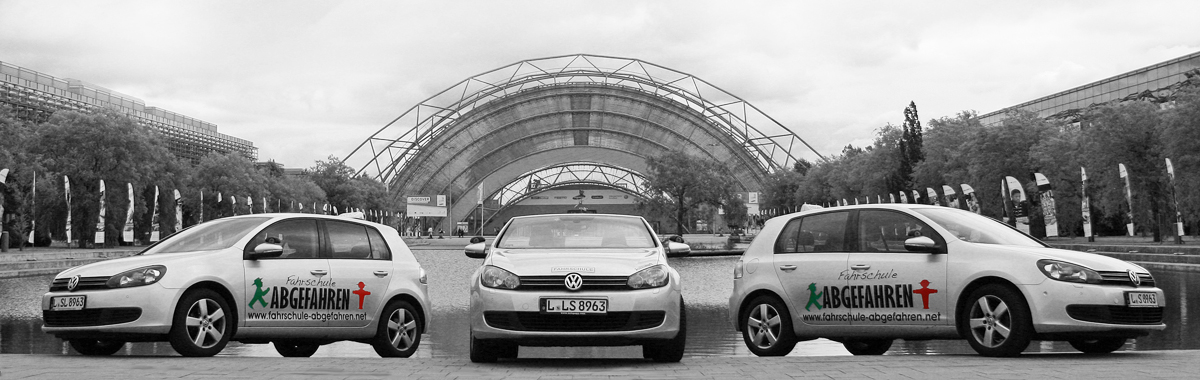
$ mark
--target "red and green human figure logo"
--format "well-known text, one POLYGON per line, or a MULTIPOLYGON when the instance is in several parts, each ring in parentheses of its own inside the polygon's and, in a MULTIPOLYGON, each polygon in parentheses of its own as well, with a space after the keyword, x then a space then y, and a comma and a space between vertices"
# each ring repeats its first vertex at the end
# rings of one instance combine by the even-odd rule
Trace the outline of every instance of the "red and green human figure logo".
POLYGON ((359 289, 352 292, 354 294, 358 295, 359 297, 358 307, 360 310, 363 309, 363 305, 365 297, 366 296, 371 294, 371 292, 365 290, 365 282, 359 282, 358 285, 359 289))
POLYGON ((929 309, 929 298, 930 294, 938 293, 938 290, 929 288, 927 287, 932 283, 927 280, 923 280, 919 283, 922 287, 911 292, 921 295, 923 303, 924 309, 929 309))
POLYGON ((823 308, 822 303, 818 300, 820 300, 824 293, 825 292, 816 292, 817 287, 815 283, 811 283, 808 287, 810 291, 810 295, 809 300, 805 308, 806 311, 811 311, 810 308, 812 306, 816 306, 820 310, 823 308))
POLYGON ((255 291, 254 296, 251 300, 248 306, 253 309, 256 303, 260 303, 262 307, 267 307, 268 305, 267 301, 263 298, 270 290, 269 288, 265 290, 263 288, 263 283, 261 278, 256 278, 253 282, 257 289, 255 291))

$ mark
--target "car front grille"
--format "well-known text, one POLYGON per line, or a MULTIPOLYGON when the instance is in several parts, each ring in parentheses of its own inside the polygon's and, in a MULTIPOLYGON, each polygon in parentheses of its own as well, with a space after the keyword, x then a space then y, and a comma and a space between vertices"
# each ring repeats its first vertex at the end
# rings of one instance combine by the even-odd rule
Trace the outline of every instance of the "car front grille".
MULTIPOLYGON (((111 277, 109 276, 95 276, 93 277, 81 277, 78 285, 73 291, 87 290, 108 289, 107 282, 111 277)), ((52 283, 50 289, 51 292, 64 291, 68 291, 68 284, 71 278, 55 278, 52 283)))
MULTIPOLYGON (((1101 277, 1101 285, 1124 286, 1135 287, 1134 283, 1130 279, 1128 273, 1124 271, 1098 271, 1101 277)), ((1155 286, 1155 281, 1150 273, 1136 273, 1142 283, 1136 287, 1152 287, 1155 286)))
POLYGON ((1136 307, 1101 305, 1068 305, 1066 309, 1070 317, 1082 321, 1113 324, 1157 324, 1162 323, 1164 307, 1136 307))
POLYGON ((57 311, 51 311, 47 310, 43 311, 43 319, 46 326, 51 327, 72 327, 99 326, 117 324, 131 322, 137 320, 143 311, 139 308, 98 308, 92 309, 57 311))
POLYGON ((484 316, 487 324, 492 327, 506 330, 521 331, 562 332, 590 332, 629 331, 653 328, 663 324, 665 317, 665 311, 636 311, 634 312, 613 312, 597 315, 573 315, 545 314, 537 312, 485 312, 484 316))
MULTIPOLYGON (((632 290, 627 284, 628 280, 628 276, 582 276, 583 282, 581 288, 577 291, 599 291, 632 290)), ((564 282, 566 275, 553 275, 549 276, 519 276, 520 283, 516 290, 523 291, 556 290, 567 290, 566 286, 564 282)))

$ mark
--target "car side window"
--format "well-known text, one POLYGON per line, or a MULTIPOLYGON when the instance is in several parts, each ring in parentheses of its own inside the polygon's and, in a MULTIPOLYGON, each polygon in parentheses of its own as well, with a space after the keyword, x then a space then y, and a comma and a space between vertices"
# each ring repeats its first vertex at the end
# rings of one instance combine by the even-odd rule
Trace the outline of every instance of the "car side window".
POLYGON ((391 260, 391 253, 389 248, 379 231, 374 228, 367 227, 367 231, 372 251, 372 258, 386 260, 391 260))
POLYGON ((318 258, 318 236, 317 222, 313 219, 293 219, 278 222, 268 227, 255 236, 246 247, 246 253, 252 252, 256 246, 264 242, 268 236, 279 239, 280 244, 283 248, 283 253, 280 257, 272 259, 313 259, 318 258))
POLYGON ((329 241, 332 259, 381 259, 382 253, 373 250, 367 226, 354 223, 335 221, 326 221, 326 229, 329 235, 329 241))
POLYGON ((806 216, 791 220, 784 228, 776 242, 776 253, 832 252, 847 252, 847 245, 845 239, 846 226, 849 216, 849 212, 833 212, 806 216))
POLYGON ((867 252, 908 252, 903 245, 908 238, 919 236, 927 236, 939 242, 940 238, 927 224, 912 216, 898 212, 878 210, 859 211, 859 250, 867 252))

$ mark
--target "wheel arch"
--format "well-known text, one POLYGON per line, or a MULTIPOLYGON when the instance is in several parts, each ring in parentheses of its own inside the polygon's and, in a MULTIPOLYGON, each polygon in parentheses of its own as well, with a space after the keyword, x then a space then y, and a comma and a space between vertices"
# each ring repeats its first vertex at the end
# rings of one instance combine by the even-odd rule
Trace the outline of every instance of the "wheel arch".
POLYGON ((996 276, 985 276, 973 280, 961 289, 956 300, 955 307, 953 315, 955 323, 955 327, 961 337, 965 338, 967 336, 964 327, 964 321, 960 317, 963 311, 966 307, 970 296, 974 291, 981 287, 994 284, 1006 287, 1012 290, 1021 296, 1024 300, 1027 306, 1030 304, 1028 297, 1023 291, 1010 280, 996 276))
POLYGON ((781 296, 773 290, 765 288, 761 288, 753 291, 746 295, 741 301, 738 308, 737 320, 733 322, 738 332, 743 331, 742 320, 746 312, 746 308, 751 301, 761 296, 766 296, 773 297, 781 301, 789 310, 789 318, 791 318, 792 310, 790 310, 791 305, 787 302, 786 298, 781 296))
POLYGON ((419 332, 424 334, 427 328, 429 321, 428 315, 423 304, 419 302, 417 298, 410 294, 404 293, 399 293, 390 297, 387 302, 388 303, 395 301, 403 301, 407 302, 415 308, 421 317, 419 325, 419 332))
POLYGON ((180 298, 176 300, 176 307, 184 294, 200 289, 206 289, 211 290, 217 293, 221 296, 225 298, 230 309, 229 317, 234 318, 235 323, 231 324, 233 331, 230 338, 236 337, 241 322, 238 317, 240 312, 238 303, 232 292, 223 284, 210 280, 206 280, 192 284, 184 291, 180 293, 180 298))

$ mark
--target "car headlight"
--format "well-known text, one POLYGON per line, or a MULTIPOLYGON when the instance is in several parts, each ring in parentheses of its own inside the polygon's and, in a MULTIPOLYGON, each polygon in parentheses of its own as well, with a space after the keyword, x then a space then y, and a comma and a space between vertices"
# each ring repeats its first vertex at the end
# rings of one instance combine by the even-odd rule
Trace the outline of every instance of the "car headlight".
POLYGON ((505 289, 515 289, 520 285, 519 277, 506 270, 490 265, 484 267, 481 277, 481 284, 486 287, 490 288, 505 289))
POLYGON ((661 287, 666 285, 669 281, 669 273, 666 267, 662 265, 655 265, 641 270, 630 276, 627 282, 628 286, 634 289, 641 289, 661 287))
POLYGON ((1098 284, 1102 281, 1100 275, 1095 271, 1080 265, 1056 260, 1045 259, 1037 261, 1038 269, 1050 279, 1067 282, 1098 284))
POLYGON ((158 282, 165 274, 166 270, 166 266, 157 265, 130 270, 113 276, 107 281, 107 286, 111 288, 117 288, 132 287, 148 285, 158 282))

